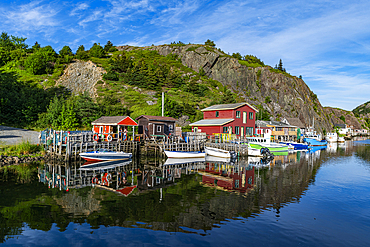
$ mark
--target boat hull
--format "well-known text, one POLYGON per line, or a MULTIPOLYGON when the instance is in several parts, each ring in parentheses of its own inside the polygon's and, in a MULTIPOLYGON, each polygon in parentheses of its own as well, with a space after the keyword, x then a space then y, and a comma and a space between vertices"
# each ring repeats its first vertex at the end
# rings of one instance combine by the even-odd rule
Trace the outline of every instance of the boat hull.
POLYGON ((207 155, 223 158, 230 158, 231 156, 229 151, 221 149, 209 147, 205 147, 205 151, 207 155))
POLYGON ((87 161, 105 161, 120 160, 129 159, 132 157, 132 153, 118 152, 101 152, 96 151, 92 152, 79 153, 80 156, 81 157, 87 161))
POLYGON ((192 152, 174 151, 164 151, 168 158, 202 158, 202 157, 204 158, 206 154, 205 152, 192 152))
POLYGON ((326 140, 322 140, 320 141, 313 138, 311 138, 307 137, 303 139, 303 141, 308 143, 312 146, 325 146, 327 145, 327 141, 326 140))
POLYGON ((290 145, 294 147, 294 150, 304 150, 309 149, 309 144, 300 143, 292 142, 279 142, 286 145, 290 145))
POLYGON ((268 148, 270 152, 287 152, 289 147, 286 145, 266 144, 252 143, 250 143, 250 147, 253 148, 261 150, 259 149, 264 148, 268 148))

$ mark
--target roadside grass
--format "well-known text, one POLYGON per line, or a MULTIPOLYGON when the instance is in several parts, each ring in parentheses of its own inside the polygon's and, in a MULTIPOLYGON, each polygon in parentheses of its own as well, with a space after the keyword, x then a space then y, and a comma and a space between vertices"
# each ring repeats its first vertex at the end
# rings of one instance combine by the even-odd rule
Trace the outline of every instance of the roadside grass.
POLYGON ((28 156, 40 156, 45 155, 45 151, 42 145, 32 144, 28 141, 22 141, 24 142, 14 145, 5 145, 2 143, 0 143, 0 155, 4 155, 8 156, 10 155, 23 156, 21 155, 28 156))

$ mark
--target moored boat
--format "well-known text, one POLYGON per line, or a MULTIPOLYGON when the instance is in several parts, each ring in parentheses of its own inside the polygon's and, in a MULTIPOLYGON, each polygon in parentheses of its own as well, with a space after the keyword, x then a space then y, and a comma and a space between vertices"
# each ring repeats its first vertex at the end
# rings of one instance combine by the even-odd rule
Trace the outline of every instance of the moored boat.
POLYGON ((308 143, 304 143, 290 142, 281 142, 279 143, 284 144, 289 146, 289 145, 293 147, 295 151, 296 150, 305 150, 309 149, 309 145, 308 143))
POLYGON ((100 149, 96 151, 86 152, 84 152, 79 154, 80 156, 81 157, 87 161, 103 161, 120 160, 129 159, 132 157, 132 153, 120 152, 112 151, 104 149, 100 149))
POLYGON ((338 140, 338 142, 343 143, 345 142, 345 138, 343 137, 339 137, 338 140))
POLYGON ((288 145, 277 143, 272 143, 270 140, 270 138, 258 137, 247 137, 248 144, 249 144, 251 148, 259 149, 259 150, 263 148, 268 148, 270 152, 287 152, 289 148, 288 145))
POLYGON ((305 142, 309 143, 311 147, 312 146, 325 146, 327 145, 327 141, 325 140, 321 140, 318 138, 312 136, 310 137, 306 137, 302 140, 305 142))
POLYGON ((333 132, 335 133, 327 133, 325 139, 329 142, 337 142, 338 138, 338 137, 337 133, 333 132))
POLYGON ((236 153, 232 151, 228 151, 223 149, 221 149, 210 147, 205 147, 205 153, 208 155, 217 157, 226 158, 232 158, 236 157, 236 153))
POLYGON ((168 151, 166 150, 164 151, 168 158, 198 158, 205 157, 206 153, 204 152, 195 152, 177 151, 168 151))

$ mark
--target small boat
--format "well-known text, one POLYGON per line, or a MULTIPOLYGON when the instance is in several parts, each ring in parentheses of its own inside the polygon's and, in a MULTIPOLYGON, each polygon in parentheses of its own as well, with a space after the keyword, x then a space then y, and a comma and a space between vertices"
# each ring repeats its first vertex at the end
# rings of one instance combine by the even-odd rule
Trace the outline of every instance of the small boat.
POLYGON ((164 151, 168 158, 202 158, 202 157, 204 158, 206 154, 205 152, 195 152, 177 151, 166 151, 166 150, 164 151))
POLYGON ((329 142, 337 142, 338 138, 338 137, 337 133, 333 132, 335 133, 327 133, 325 139, 329 142))
POLYGON ((205 147, 205 153, 208 155, 217 157, 226 158, 232 158, 236 157, 236 153, 233 151, 229 151, 221 149, 209 147, 205 147))
POLYGON ((289 148, 288 145, 277 143, 272 143, 270 140, 270 138, 258 137, 246 137, 247 141, 251 148, 260 149, 264 148, 268 148, 270 152, 287 152, 289 148))
POLYGON ((79 155, 84 159, 87 161, 101 161, 120 160, 129 159, 132 157, 132 153, 121 152, 117 152, 104 149, 100 149, 96 151, 80 153, 79 155))
POLYGON ((338 137, 338 142, 343 143, 345 142, 345 138, 343 137, 338 137))
POLYGON ((316 132, 314 131, 310 131, 305 134, 303 141, 308 143, 309 145, 314 146, 325 146, 327 145, 327 141, 322 139, 320 134, 316 134, 316 132))
POLYGON ((305 150, 309 149, 309 145, 308 143, 304 143, 290 142, 279 142, 282 144, 289 145, 287 146, 291 146, 295 149, 293 150, 305 150))

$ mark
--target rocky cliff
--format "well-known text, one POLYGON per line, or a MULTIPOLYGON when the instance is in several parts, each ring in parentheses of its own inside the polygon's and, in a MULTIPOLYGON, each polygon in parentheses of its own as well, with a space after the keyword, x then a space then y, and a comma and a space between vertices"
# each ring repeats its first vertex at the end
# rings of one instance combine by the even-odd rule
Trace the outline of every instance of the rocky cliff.
POLYGON ((365 124, 364 120, 360 119, 357 118, 353 112, 344 110, 343 109, 328 107, 324 107, 324 109, 331 122, 334 124, 345 124, 353 126, 356 129, 362 129, 365 125, 365 124))
POLYGON ((297 117, 308 127, 315 119, 315 128, 320 131, 323 129, 329 130, 332 128, 332 124, 326 115, 324 110, 317 97, 309 88, 303 80, 285 73, 280 73, 269 66, 254 67, 250 67, 240 64, 238 60, 229 56, 214 48, 200 45, 172 46, 168 45, 147 47, 145 48, 150 49, 157 50, 161 55, 165 56, 171 53, 177 55, 184 65, 198 72, 202 70, 211 78, 220 82, 237 94, 245 101, 253 105, 260 105, 272 115, 274 119, 279 120, 289 117, 297 117))
POLYGON ((88 92, 92 97, 96 96, 96 92, 95 87, 96 83, 100 80, 102 80, 102 74, 107 72, 103 68, 99 67, 95 64, 90 61, 82 61, 76 60, 70 64, 65 70, 63 75, 57 80, 56 86, 60 85, 65 87, 71 90, 75 94, 79 94, 84 92, 88 92))

